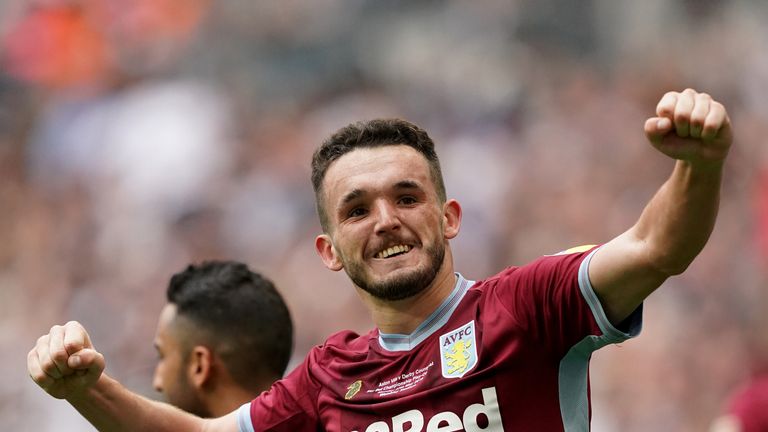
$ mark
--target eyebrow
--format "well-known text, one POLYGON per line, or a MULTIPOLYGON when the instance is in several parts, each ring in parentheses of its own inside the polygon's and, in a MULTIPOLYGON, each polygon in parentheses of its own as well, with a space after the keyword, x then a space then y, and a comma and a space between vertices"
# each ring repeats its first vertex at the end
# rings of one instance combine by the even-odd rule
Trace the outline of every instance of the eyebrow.
POLYGON ((361 189, 354 189, 345 195, 342 199, 339 206, 343 206, 365 195, 365 191, 361 189))
MULTIPOLYGON (((362 189, 355 189, 344 195, 340 203, 340 208, 355 200, 358 199, 366 194, 366 191, 362 189)), ((421 189, 421 185, 417 182, 412 180, 401 180, 394 184, 393 188, 397 190, 404 190, 421 189)))
POLYGON ((394 186, 395 189, 421 189, 421 185, 415 181, 411 180, 404 180, 397 182, 394 186))

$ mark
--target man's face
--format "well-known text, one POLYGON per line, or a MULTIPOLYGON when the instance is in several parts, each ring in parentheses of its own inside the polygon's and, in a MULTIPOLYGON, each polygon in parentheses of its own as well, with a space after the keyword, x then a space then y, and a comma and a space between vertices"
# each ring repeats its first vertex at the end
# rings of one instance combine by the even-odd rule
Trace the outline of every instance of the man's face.
POLYGON ((177 320, 176 306, 168 303, 161 312, 157 328, 154 344, 158 354, 158 362, 154 373, 153 385, 156 390, 164 395, 167 402, 193 414, 204 417, 208 416, 208 411, 198 396, 196 390, 190 383, 187 373, 189 348, 185 346, 183 338, 182 329, 177 320))
POLYGON ((433 280, 443 264, 447 242, 455 233, 446 234, 445 225, 444 205, 439 202, 427 160, 416 150, 403 144, 354 150, 335 161, 327 170, 323 183, 324 203, 329 222, 330 233, 318 237, 316 244, 318 251, 328 267, 334 270, 344 269, 355 284, 375 297, 387 300, 397 300, 411 297, 426 288, 433 280))

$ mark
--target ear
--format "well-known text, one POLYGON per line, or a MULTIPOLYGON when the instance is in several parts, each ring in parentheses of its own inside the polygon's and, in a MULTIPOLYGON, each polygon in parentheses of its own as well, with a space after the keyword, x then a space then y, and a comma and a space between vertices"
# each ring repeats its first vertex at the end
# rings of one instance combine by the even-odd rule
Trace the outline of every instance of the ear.
POLYGON ((447 239, 452 239, 458 235, 461 223, 462 211, 460 204, 454 199, 449 199, 444 205, 443 215, 444 231, 444 237, 447 239))
POLYGON ((338 271, 343 269, 343 264, 328 234, 323 234, 316 237, 315 242, 315 247, 318 254, 327 268, 334 271, 338 271))
POLYGON ((209 348, 201 345, 195 345, 191 351, 187 368, 188 380, 195 388, 200 389, 212 379, 213 375, 213 354, 209 348))

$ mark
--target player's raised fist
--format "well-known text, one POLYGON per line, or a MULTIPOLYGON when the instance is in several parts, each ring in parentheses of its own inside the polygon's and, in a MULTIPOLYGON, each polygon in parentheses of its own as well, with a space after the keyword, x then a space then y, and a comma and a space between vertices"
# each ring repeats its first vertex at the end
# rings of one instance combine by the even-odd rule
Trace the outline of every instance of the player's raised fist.
POLYGON ((61 399, 76 397, 94 384, 102 374, 105 366, 104 357, 94 349, 87 332, 79 322, 71 321, 62 326, 56 325, 52 327, 49 333, 40 337, 35 346, 27 355, 28 371, 32 379, 47 392, 54 397, 61 399))
POLYGON ((645 120, 645 133, 650 142, 661 152, 675 159, 684 160, 694 163, 720 163, 725 159, 733 139, 731 122, 724 106, 705 93, 700 93, 692 89, 687 89, 682 92, 668 92, 661 99, 656 108, 656 116, 645 120))

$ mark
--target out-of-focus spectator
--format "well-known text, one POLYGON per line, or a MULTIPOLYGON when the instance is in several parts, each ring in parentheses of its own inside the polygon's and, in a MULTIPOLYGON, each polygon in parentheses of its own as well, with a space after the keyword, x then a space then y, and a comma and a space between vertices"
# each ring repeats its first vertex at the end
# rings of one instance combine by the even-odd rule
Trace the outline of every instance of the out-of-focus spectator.
POLYGON ((103 82, 110 73, 110 48, 105 36, 97 26, 92 15, 87 13, 86 9, 75 3, 56 2, 50 5, 30 5, 30 10, 13 27, 5 36, 3 45, 6 70, 15 77, 54 89, 63 89, 103 82))
POLYGON ((746 385, 735 392, 730 399, 727 410, 727 414, 717 419, 711 428, 711 432, 763 432, 768 431, 768 376, 761 376, 753 379, 746 385))

